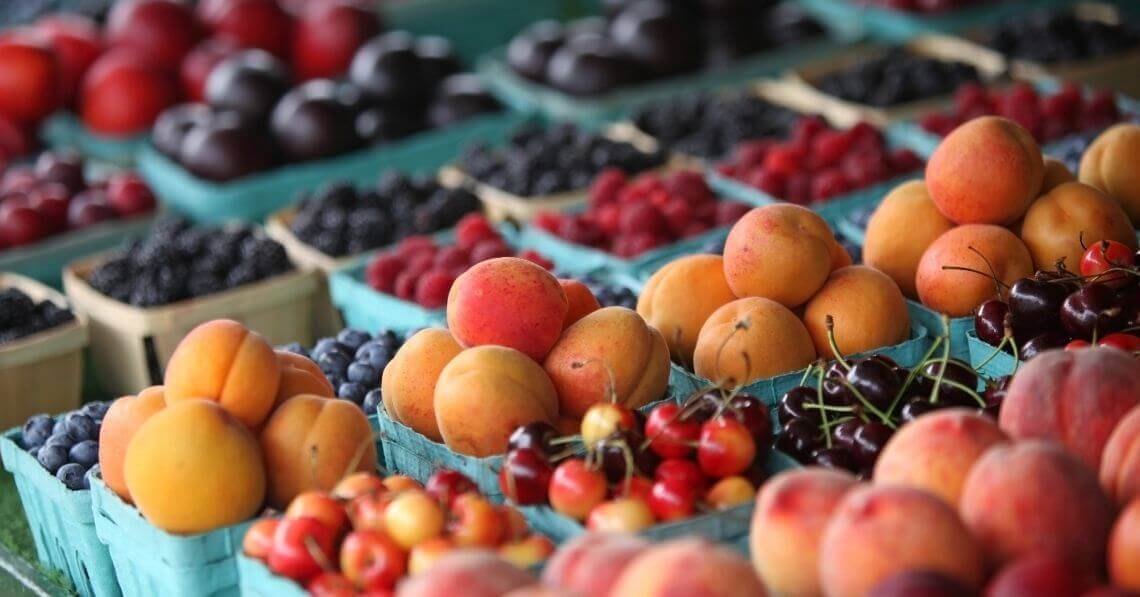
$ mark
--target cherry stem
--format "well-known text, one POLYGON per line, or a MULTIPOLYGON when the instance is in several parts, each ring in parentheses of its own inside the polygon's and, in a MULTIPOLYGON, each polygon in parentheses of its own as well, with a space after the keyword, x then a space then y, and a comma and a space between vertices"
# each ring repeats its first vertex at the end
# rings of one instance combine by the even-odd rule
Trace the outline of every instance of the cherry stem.
POLYGON ((303 542, 306 549, 312 558, 324 572, 333 572, 335 568, 317 543, 314 537, 310 535, 305 535, 303 542))
POLYGON ((850 391, 866 410, 870 412, 880 419, 884 424, 893 429, 897 427, 886 414, 879 410, 872 404, 851 384, 845 379, 838 380, 850 391))
POLYGON ((549 443, 553 446, 559 445, 563 445, 577 442, 581 442, 581 435, 570 435, 552 439, 549 443))
POLYGON ((906 392, 917 376, 921 368, 926 361, 930 359, 934 352, 945 339, 943 336, 938 336, 919 362, 917 366, 910 369, 907 377, 897 393, 887 411, 888 415, 893 415, 906 392))
POLYGON ((975 370, 979 370, 984 367, 1000 354, 1004 352, 1005 346, 1013 341, 1012 336, 1003 336, 1002 340, 996 348, 982 361, 975 367, 975 370))
POLYGON ((816 389, 817 404, 820 408, 821 426, 824 433, 825 443, 825 448, 831 449, 832 445, 830 434, 830 424, 823 397, 822 387, 825 371, 821 366, 818 370, 816 389))
POLYGON ((837 406, 814 403, 805 403, 803 407, 808 408, 815 409, 826 412, 833 412, 854 413, 855 411, 853 407, 845 406, 837 406))
POLYGON ((609 402, 612 404, 618 404, 619 402, 616 390, 616 379, 612 368, 609 364, 602 360, 596 359, 588 359, 584 361, 577 361, 571 364, 571 369, 580 369, 590 364, 598 364, 605 368, 608 378, 608 384, 609 402))
POLYGON ((837 361, 847 371, 851 371, 851 366, 845 359, 838 347, 834 330, 834 320, 831 314, 825 316, 825 321, 828 343, 830 348, 837 361))
MULTIPOLYGON (((943 379, 941 384, 943 384, 967 393, 978 402, 979 406, 984 407, 986 406, 984 399, 973 389, 955 381, 948 379, 943 379)), ((923 374, 929 379, 933 379, 933 377, 923 374)))
POLYGON ((717 382, 719 388, 724 385, 724 377, 721 368, 721 360, 722 354, 726 346, 736 333, 742 330, 746 330, 750 328, 750 319, 747 317, 736 322, 731 332, 727 335, 718 348, 714 362, 714 367, 718 378, 717 382))

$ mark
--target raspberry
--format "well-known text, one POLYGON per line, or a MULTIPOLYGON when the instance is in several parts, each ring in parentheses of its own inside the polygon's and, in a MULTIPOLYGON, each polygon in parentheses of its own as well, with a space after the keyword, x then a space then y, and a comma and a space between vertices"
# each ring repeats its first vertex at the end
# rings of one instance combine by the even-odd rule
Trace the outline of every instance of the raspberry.
POLYGON ((890 172, 882 154, 874 151, 866 151, 848 155, 839 166, 853 189, 863 188, 887 179, 890 172))
POLYGON ((613 236, 618 233, 620 226, 620 216, 622 209, 619 205, 613 204, 608 204, 600 207, 594 211, 595 220, 598 226, 604 234, 613 236))
POLYGON ((400 256, 406 259, 414 255, 424 252, 429 254, 434 254, 436 247, 434 240, 431 237, 423 235, 414 235, 406 238, 397 245, 396 250, 400 256))
POLYGON ((468 250, 481 241, 499 237, 499 233, 481 213, 471 213, 464 216, 456 225, 456 244, 460 247, 468 250))
POLYGON ((922 159, 910 149, 901 148, 893 150, 889 155, 888 159, 892 172, 896 174, 901 174, 915 171, 922 167, 922 159))
POLYGON ((652 192, 649 196, 649 203, 661 210, 663 207, 674 199, 673 195, 669 192, 664 190, 652 192))
POLYGON ((613 252, 620 257, 627 258, 631 258, 653 249, 664 244, 660 239, 652 234, 644 233, 639 233, 620 238, 615 242, 613 252))
POLYGON ((750 211, 749 207, 742 203, 731 201, 722 201, 717 204, 717 208, 715 216, 715 226, 726 226, 734 223, 750 211))
POLYGON ((850 185, 843 173, 839 168, 833 168, 818 173, 812 181, 810 193, 813 202, 823 201, 844 194, 850 190, 850 185))
POLYGON ((1101 90, 1093 94, 1085 108, 1085 114, 1105 123, 1113 122, 1119 118, 1115 97, 1111 91, 1101 90))
POLYGON ((698 221, 693 221, 688 224, 682 232, 680 236, 683 238, 688 238, 702 234, 708 231, 711 227, 706 223, 698 221))
POLYGON ((562 223, 564 216, 556 212, 541 212, 535 216, 532 223, 539 228, 544 230, 552 234, 556 234, 562 223))
POLYGON ((694 214, 692 208, 685 200, 677 198, 671 201, 661 208, 661 213, 665 220, 671 233, 675 236, 679 236, 684 229, 692 220, 694 214))
POLYGON ((930 112, 919 119, 919 126, 928 132, 941 136, 946 136, 952 130, 955 125, 954 119, 950 116, 946 114, 938 112, 930 112))
POLYGON ((433 260, 433 268, 449 270, 470 265, 468 251, 460 246, 449 246, 441 249, 435 253, 433 260))
POLYGON ((456 277, 447 269, 433 269, 420 277, 416 283, 414 292, 415 302, 428 309, 438 309, 446 306, 450 288, 456 277))
POLYGON ((709 223, 711 224, 716 219, 717 202, 711 202, 692 207, 695 221, 709 223))
POLYGON ((1062 119, 1047 118, 1043 123, 1041 127, 1041 137, 1038 141, 1053 141, 1064 137, 1073 132, 1073 128, 1070 123, 1062 119))
POLYGON ((771 170, 787 176, 800 172, 804 169, 800 154, 793 149, 785 146, 777 146, 770 150, 764 160, 763 167, 766 170, 771 170))
POLYGON ((790 202, 802 205, 808 204, 811 182, 811 175, 804 173, 798 173, 788 178, 786 186, 785 196, 783 198, 790 202))
POLYGON ((500 238, 481 241, 470 250, 469 261, 471 265, 493 258, 509 256, 513 254, 512 249, 500 238))
POLYGON ((741 143, 736 149, 734 155, 734 161, 738 167, 746 170, 751 169, 762 164, 767 153, 776 143, 769 139, 762 139, 741 143))
POLYGON ((414 300, 417 282, 420 276, 409 271, 405 270, 396 277, 394 288, 394 293, 397 298, 410 301, 414 300))
POLYGON ((749 185, 758 189, 775 198, 779 198, 785 196, 785 188, 787 177, 782 173, 771 170, 761 168, 754 171, 749 175, 746 181, 749 185))
POLYGON ((954 94, 954 106, 956 111, 963 112, 975 108, 982 108, 988 110, 992 110, 992 103, 985 89, 981 84, 974 82, 970 82, 962 85, 954 94))
POLYGON ((620 191, 627 185, 627 178, 624 172, 615 168, 607 168, 595 177, 589 189, 588 194, 590 205, 598 206, 616 202, 620 191))
POLYGON ((373 288, 378 291, 390 294, 394 292, 397 275, 404 270, 404 260, 397 254, 393 252, 385 252, 377 255, 368 265, 365 272, 366 282, 373 288))
POLYGON ((791 139, 803 142, 809 141, 816 135, 828 128, 825 122, 819 117, 814 115, 799 118, 793 125, 791 131, 791 139))
MULTIPOLYGON (((723 163, 715 166, 715 171, 720 175, 731 178, 735 178, 738 171, 737 165, 729 163, 723 163)), ((739 169, 743 170, 745 169, 742 165, 739 169)))
POLYGON ((539 265, 545 269, 549 270, 553 270, 555 265, 552 261, 540 253, 532 249, 528 249, 521 251, 518 255, 518 257, 528 260, 539 265))
POLYGON ((1059 93, 1052 96, 1044 98, 1041 102, 1040 111, 1048 120, 1059 120, 1068 123, 1074 121, 1081 107, 1080 105, 1081 99, 1079 95, 1075 98, 1071 95, 1064 95, 1059 93))
POLYGON ((835 131, 825 131, 818 134, 812 141, 812 165, 818 169, 828 168, 837 164, 852 146, 852 139, 841 132, 835 131))
POLYGON ((851 138, 851 150, 864 149, 881 148, 883 144, 881 136, 877 129, 872 125, 864 121, 861 121, 845 132, 851 138))
POLYGON ((999 111, 1004 115, 1007 115, 1025 110, 1037 111, 1039 106, 1039 98, 1037 92, 1030 84, 1023 82, 1018 82, 1013 85, 1003 98, 1001 98, 999 111))
POLYGON ((661 179, 657 174, 651 173, 645 173, 638 176, 619 192, 618 197, 618 202, 623 204, 630 203, 634 203, 648 198, 653 191, 665 191, 665 187, 661 179))
POLYGON ((577 217, 567 217, 563 222, 558 232, 558 236, 573 243, 588 246, 594 246, 602 242, 603 236, 599 228, 591 221, 581 216, 577 217))
POLYGON ((665 185, 669 193, 690 203, 699 203, 715 200, 714 195, 701 172, 690 170, 682 170, 671 174, 665 181, 665 185))
POLYGON ((653 236, 665 236, 668 232, 668 226, 660 211, 648 203, 637 203, 624 208, 619 220, 619 231, 625 235, 646 234, 653 236))

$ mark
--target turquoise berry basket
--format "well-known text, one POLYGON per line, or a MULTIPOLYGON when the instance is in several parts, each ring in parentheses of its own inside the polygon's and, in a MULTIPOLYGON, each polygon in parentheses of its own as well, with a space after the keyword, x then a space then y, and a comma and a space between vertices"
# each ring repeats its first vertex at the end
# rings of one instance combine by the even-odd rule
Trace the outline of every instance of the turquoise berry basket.
POLYGON ((120 245, 124 238, 144 235, 149 229, 154 219, 154 215, 143 215, 127 219, 107 221, 82 230, 78 230, 47 238, 30 246, 5 249, 0 249, 0 271, 17 273, 44 283, 57 289, 62 287, 62 271, 67 264, 84 257, 105 251, 120 245))
POLYGON ((305 597, 310 594, 302 587, 291 579, 274 574, 261 560, 240 553, 236 556, 240 582, 240 594, 244 597, 305 597))
POLYGON ((513 35, 533 22, 546 19, 563 19, 569 14, 562 0, 409 0, 401 2, 388 2, 382 10, 391 29, 403 29, 418 35, 441 35, 451 41, 459 55, 469 64, 488 51, 508 43, 513 35))
POLYGON ((98 538, 109 548, 123 595, 145 597, 161 595, 165 597, 239 596, 239 583, 236 556, 240 551, 243 538, 250 521, 201 534, 180 536, 171 534, 154 527, 132 506, 126 503, 106 486, 96 469, 90 474, 93 512, 98 538))
MULTIPOLYGON (((973 330, 974 322, 972 316, 949 318, 949 328, 950 356, 968 362, 970 355, 967 334, 973 330)), ((912 299, 907 299, 907 306, 912 322, 916 322, 926 328, 932 337, 940 336, 946 333, 943 322, 943 315, 931 309, 912 299)))
POLYGON ((990 380, 1013 375, 1019 364, 1016 358, 1010 353, 991 345, 977 337, 975 331, 971 330, 967 333, 967 339, 970 364, 984 377, 990 380))
POLYGON ((372 183, 384 169, 399 169, 414 172, 431 172, 453 159, 460 149, 472 141, 495 143, 504 139, 518 126, 530 120, 530 116, 519 112, 505 111, 500 113, 482 116, 446 129, 424 132, 406 139, 319 161, 291 164, 224 183, 213 182, 195 176, 148 144, 139 154, 139 171, 169 208, 182 213, 199 222, 217 222, 229 220, 259 221, 281 208, 295 201, 299 192, 312 189, 335 179, 358 183, 372 183))
POLYGON ((102 136, 91 132, 74 113, 62 111, 50 117, 41 127, 41 136, 47 145, 55 149, 72 148, 84 156, 121 166, 129 166, 133 164, 142 148, 146 145, 149 137, 149 130, 143 133, 123 138, 102 136))
POLYGON ((11 429, 0 438, 0 457, 6 470, 12 473, 35 545, 38 559, 46 567, 63 572, 70 580, 78 594, 87 597, 114 597, 121 594, 112 560, 107 548, 98 538, 93 518, 91 490, 69 490, 53 475, 49 473, 19 445, 20 429, 11 429))

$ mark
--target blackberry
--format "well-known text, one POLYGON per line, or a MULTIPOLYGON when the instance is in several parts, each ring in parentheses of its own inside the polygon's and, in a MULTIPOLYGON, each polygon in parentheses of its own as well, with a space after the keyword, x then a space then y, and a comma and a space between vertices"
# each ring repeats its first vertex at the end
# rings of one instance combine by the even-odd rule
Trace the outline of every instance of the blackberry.
POLYGON ((189 259, 197 257, 204 252, 211 234, 211 230, 199 228, 194 228, 181 232, 177 238, 176 244, 183 257, 189 259))
POLYGON ((817 83, 818 88, 828 94, 853 102, 880 107, 886 107, 935 96, 949 94, 966 82, 979 80, 979 74, 974 66, 956 61, 946 61, 917 55, 901 47, 894 47, 884 55, 864 60, 854 65, 823 76, 817 83))
POLYGON ((94 269, 88 279, 88 283, 96 290, 103 294, 111 296, 116 288, 129 280, 131 273, 131 267, 130 260, 125 257, 117 257, 109 260, 94 269))
POLYGON ((170 215, 165 215, 158 218, 151 227, 150 236, 154 238, 162 239, 168 242, 172 242, 178 237, 180 233, 190 228, 192 224, 185 218, 180 216, 170 215))
POLYGON ((410 179, 405 173, 393 170, 386 172, 380 177, 377 188, 378 192, 383 195, 390 196, 396 196, 414 193, 414 188, 410 179))
POLYGON ((279 243, 269 238, 263 238, 251 237, 245 241, 242 247, 242 258, 254 265, 259 277, 267 277, 279 274, 292 269, 285 248, 279 243))
POLYGON ((260 277, 257 265, 251 262, 246 261, 238 264, 226 275, 225 283, 227 288, 234 288, 257 281, 260 277))
POLYGON ((1071 8, 1061 8, 1049 11, 1043 11, 1004 20, 990 34, 988 45, 1006 56, 1047 64, 1091 59, 1117 54, 1140 45, 1140 29, 1135 22, 1125 20, 1110 23, 1094 19, 1081 19, 1071 8))
POLYGON ((379 208, 366 208, 356 211, 352 216, 349 223, 349 245, 359 247, 356 251, 350 248, 349 252, 353 254, 390 244, 392 235, 393 226, 387 214, 379 208))
POLYGON ((181 256, 178 251, 176 242, 157 237, 153 237, 140 245, 137 249, 128 254, 133 267, 148 270, 157 269, 159 266, 181 260, 181 256))
POLYGON ((34 301, 18 288, 8 288, 0 292, 0 329, 9 329, 21 324, 32 316, 35 305, 34 301))
POLYGON ((158 272, 145 272, 136 275, 132 284, 128 302, 133 305, 141 307, 154 307, 174 302, 177 298, 172 289, 162 286, 158 281, 158 272))
POLYGON ((749 93, 740 93, 727 96, 704 94, 693 97, 684 96, 660 100, 643 105, 634 112, 632 119, 637 128, 655 138, 662 147, 688 155, 714 160, 727 156, 740 143, 747 140, 770 137, 785 138, 798 115, 790 110, 770 103, 749 93))
POLYGON ((74 315, 69 309, 63 308, 50 301, 42 301, 35 309, 37 322, 41 325, 41 329, 47 329, 74 320, 74 315))
POLYGON ((346 247, 346 240, 335 232, 323 231, 314 239, 312 246, 327 255, 339 257, 345 255, 346 247))

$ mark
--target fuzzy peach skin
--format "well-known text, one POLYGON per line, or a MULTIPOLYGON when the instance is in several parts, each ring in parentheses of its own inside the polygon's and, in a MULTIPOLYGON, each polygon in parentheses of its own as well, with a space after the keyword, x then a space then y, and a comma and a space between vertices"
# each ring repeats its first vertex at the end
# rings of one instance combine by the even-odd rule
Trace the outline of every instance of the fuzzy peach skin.
POLYGON ((625 597, 668 597, 686 595, 709 597, 765 597, 766 591, 746 559, 726 546, 716 544, 701 538, 690 537, 672 540, 652 546, 635 558, 623 571, 610 594, 625 597))
POLYGON ((758 297, 748 297, 726 304, 712 314, 701 329, 694 355, 694 373, 725 388, 744 386, 752 381, 802 369, 816 359, 816 352, 807 329, 791 310, 772 300, 758 297))
POLYGON ((916 288, 921 302, 929 308, 952 317, 969 316, 983 302, 995 297, 998 289, 989 274, 991 265, 1003 284, 1009 285, 1018 279, 1029 276, 1034 272, 1032 257, 1022 241, 1007 229, 994 225, 972 224, 951 229, 938 238, 921 257, 916 275, 916 288), (969 268, 982 273, 944 269, 949 266, 969 268))
POLYGON ((276 351, 281 371, 281 379, 275 400, 274 407, 278 406, 289 398, 302 394, 309 394, 332 398, 336 397, 334 389, 320 368, 310 358, 284 350, 276 351))
POLYGON ((449 552, 434 563, 428 572, 406 579, 398 585, 395 595, 401 597, 499 597, 510 591, 535 584, 534 578, 527 572, 507 562, 492 551, 483 549, 469 549, 449 552))
POLYGON ((274 407, 281 376, 279 360, 273 349, 262 337, 235 321, 222 319, 201 324, 189 332, 178 345, 167 364, 164 382, 166 403, 170 405, 185 400, 208 399, 215 401, 253 430, 258 428, 274 407))
POLYGON ((1116 240, 1135 250, 1137 246, 1137 237, 1128 216, 1119 204, 1095 188, 1078 182, 1062 183, 1042 196, 1030 206, 1021 224, 1020 235, 1033 257, 1035 268, 1042 270, 1053 270, 1061 259, 1072 269, 1076 269, 1085 250, 1081 242, 1088 246, 1102 240, 1116 240))
POLYGON ((1136 166, 1140 161, 1140 125, 1129 123, 1122 123, 1107 129, 1088 148, 1082 158, 1079 170, 1080 181, 1098 188, 1120 203, 1130 218, 1134 227, 1140 227, 1140 169, 1136 166))
POLYGON ((1076 176, 1072 173, 1064 163, 1057 159, 1049 157, 1045 157, 1044 162, 1044 174, 1041 192, 1043 194, 1047 193, 1058 186, 1064 183, 1073 182, 1077 180, 1076 176))
POLYGON ((580 281, 569 279, 559 279, 558 282, 566 294, 568 302, 568 309, 563 324, 563 330, 587 315, 601 308, 596 298, 588 287, 580 281))
POLYGON ((953 223, 940 213, 931 199, 923 181, 909 181, 895 188, 887 195, 876 209, 868 223, 864 239, 863 260, 866 265, 882 271, 894 280, 906 297, 917 298, 915 278, 919 263, 925 250, 942 234, 954 227, 953 223))
POLYGON ((836 507, 847 493, 859 485, 855 477, 846 472, 816 467, 806 468, 779 473, 761 486, 751 524, 749 544, 753 566, 765 584, 775 595, 822 595, 818 571, 818 557, 820 541, 836 507))
POLYGON ((407 339, 384 369, 381 382, 383 403, 389 417, 404 424, 436 442, 443 442, 436 419, 434 400, 435 387, 444 367, 463 350, 447 330, 439 328, 425 328, 407 339))
POLYGON ((450 289, 447 307, 448 328, 461 346, 470 347, 491 344, 513 348, 540 362, 560 337, 569 307, 567 296, 556 278, 539 265, 521 258, 504 257, 484 261, 473 266, 457 278, 450 289))
POLYGON ((836 344, 841 354, 850 355, 897 344, 906 340, 910 331, 910 321, 905 299, 897 284, 886 274, 866 266, 853 265, 834 270, 820 290, 804 307, 803 321, 813 341, 817 354, 833 358, 833 352, 828 339, 827 318, 832 317, 836 344))
POLYGON ((727 238, 724 251, 724 269, 726 281, 737 297, 759 297, 771 299, 791 308, 801 305, 817 292, 833 269, 851 264, 851 258, 836 240, 832 231, 822 217, 806 208, 788 203, 778 203, 750 210, 733 226, 727 238))
POLYGON ((1096 474, 1077 458, 1055 443, 1039 440, 1025 440, 992 447, 978 460, 968 475, 960 497, 959 510, 964 521, 985 551, 990 565, 996 567, 1034 551, 1045 550, 1060 553, 1090 570, 1096 570, 1103 566, 1106 542, 1113 517, 1113 506, 1099 486, 1096 474))
POLYGON ((1099 473, 1101 484, 1104 490, 1115 503, 1122 506, 1140 498, 1140 406, 1131 409, 1115 427, 1109 436, 1102 454, 1099 473))
POLYGON ((634 311, 621 307, 608 307, 591 313, 567 329, 546 357, 543 366, 558 394, 560 415, 581 418, 593 404, 614 400, 632 410, 662 398, 667 388, 670 369, 669 355, 664 338, 656 329, 650 326, 634 311))
POLYGON ((959 126, 942 140, 927 163, 925 178, 930 195, 938 209, 950 220, 959 224, 985 224, 1008 225, 1017 221, 1040 193, 1044 176, 1044 162, 1040 149, 1030 133, 1015 122, 1001 117, 987 116, 974 119, 959 126))
POLYGON ((1109 575, 1113 584, 1122 589, 1135 592, 1140 591, 1140 500, 1134 500, 1125 506, 1115 523, 1109 539, 1108 552, 1108 563, 1109 575))
POLYGON ((586 533, 571 539, 559 547, 548 561, 542 573, 542 580, 545 585, 565 589, 583 595, 608 595, 628 564, 651 546, 648 541, 635 535, 615 533, 586 533))
POLYGON ((700 329, 711 314, 722 306, 736 299, 725 277, 723 259, 720 255, 699 254, 681 257, 667 264, 652 275, 645 285, 638 300, 637 311, 648 323, 660 331, 669 347, 672 359, 677 362, 690 365, 700 329))
POLYGON ((486 345, 465 350, 450 361, 441 372, 434 391, 434 405, 438 427, 446 445, 454 451, 471 456, 483 457, 504 454, 509 436, 519 426, 538 421, 553 423, 559 419, 559 403, 555 387, 542 367, 521 352, 504 346, 486 345))
POLYGON ((99 435, 99 461, 102 477, 107 486, 127 502, 131 501, 124 474, 125 457, 128 445, 136 432, 149 418, 166 407, 162 386, 153 386, 142 391, 136 396, 125 396, 114 401, 104 416, 99 435))

